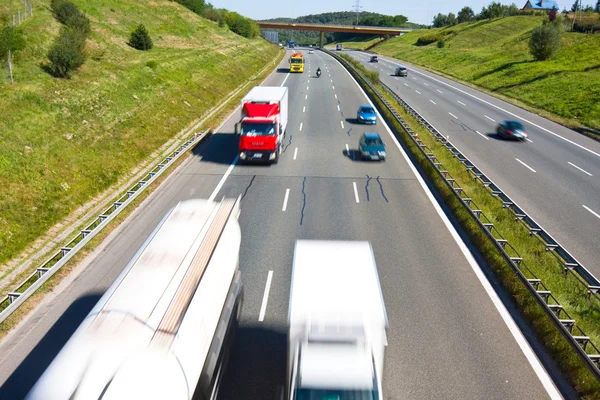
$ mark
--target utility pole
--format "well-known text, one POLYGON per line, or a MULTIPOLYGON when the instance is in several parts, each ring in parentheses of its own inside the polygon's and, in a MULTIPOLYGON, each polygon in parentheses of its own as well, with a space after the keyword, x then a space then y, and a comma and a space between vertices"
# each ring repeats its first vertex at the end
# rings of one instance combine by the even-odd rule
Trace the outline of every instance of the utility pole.
POLYGON ((359 16, 360 10, 362 7, 360 4, 360 0, 356 0, 355 4, 354 4, 353 8, 356 13, 356 25, 358 25, 359 20, 359 16))
POLYGON ((9 48, 8 53, 8 66, 10 78, 11 84, 13 84, 14 83, 13 78, 12 68, 11 59, 11 52, 9 48))

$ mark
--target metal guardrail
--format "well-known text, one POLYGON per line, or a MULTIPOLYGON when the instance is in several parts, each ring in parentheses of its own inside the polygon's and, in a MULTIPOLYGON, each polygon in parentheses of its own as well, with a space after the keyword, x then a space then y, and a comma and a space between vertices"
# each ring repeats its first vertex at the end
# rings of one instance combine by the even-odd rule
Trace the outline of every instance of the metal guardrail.
POLYGON ((188 150, 208 136, 209 130, 199 133, 195 133, 175 150, 145 174, 142 179, 119 197, 78 234, 70 240, 57 252, 44 262, 12 291, 0 300, 0 324, 7 318, 21 305, 95 236, 105 227, 143 191, 159 177, 162 173, 188 150))
MULTIPOLYGON (((434 155, 412 129, 362 73, 344 59, 326 50, 322 50, 341 62, 345 67, 362 80, 361 84, 369 87, 407 133, 449 188, 465 207, 512 268, 515 273, 545 312, 563 336, 585 363, 596 379, 600 381, 600 350, 576 323, 551 292, 527 265, 514 247, 504 238, 491 221, 457 183, 434 155)), ((516 221, 525 224, 531 235, 535 235, 563 264, 565 273, 572 273, 579 282, 587 286, 588 296, 592 295, 598 298, 599 285, 597 279, 588 271, 539 225, 530 217, 495 184, 489 179, 466 157, 425 119, 386 85, 380 81, 383 88, 413 116, 445 146, 487 190, 493 196, 502 201, 503 207, 508 208, 513 212, 516 221)))

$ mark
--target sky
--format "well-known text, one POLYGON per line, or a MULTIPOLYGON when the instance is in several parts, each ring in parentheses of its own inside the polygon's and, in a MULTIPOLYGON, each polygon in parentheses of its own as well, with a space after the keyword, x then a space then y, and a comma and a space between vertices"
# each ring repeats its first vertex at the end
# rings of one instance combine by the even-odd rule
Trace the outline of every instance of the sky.
MULTIPOLYGON (((357 0, 225 0, 207 0, 217 8, 226 8, 256 20, 280 17, 296 17, 327 12, 342 11, 352 11, 357 0)), ((434 16, 438 13, 446 14, 452 12, 456 14, 463 6, 469 6, 478 14, 483 6, 487 6, 493 0, 415 0, 411 1, 403 0, 359 0, 362 11, 374 12, 389 15, 404 15, 412 22, 424 24, 430 24, 434 16)), ((575 0, 557 0, 560 9, 566 8, 570 9, 575 0)), ((509 4, 514 3, 521 8, 527 0, 500 0, 501 3, 509 4)), ((582 5, 590 5, 595 4, 595 0, 583 0, 582 5)))

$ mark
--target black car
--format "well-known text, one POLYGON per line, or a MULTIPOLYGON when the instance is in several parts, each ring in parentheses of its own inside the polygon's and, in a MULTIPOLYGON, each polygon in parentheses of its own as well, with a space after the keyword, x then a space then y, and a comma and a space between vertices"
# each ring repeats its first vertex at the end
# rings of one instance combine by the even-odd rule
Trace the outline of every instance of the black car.
POLYGON ((396 76, 407 77, 407 72, 408 72, 406 67, 400 66, 396 68, 395 73, 396 76))
POLYGON ((370 61, 371 62, 378 62, 378 56, 371 56, 370 61))
POLYGON ((520 122, 516 121, 504 121, 497 126, 496 131, 498 135, 504 138, 508 139, 512 139, 524 141, 528 136, 526 131, 524 127, 520 122))

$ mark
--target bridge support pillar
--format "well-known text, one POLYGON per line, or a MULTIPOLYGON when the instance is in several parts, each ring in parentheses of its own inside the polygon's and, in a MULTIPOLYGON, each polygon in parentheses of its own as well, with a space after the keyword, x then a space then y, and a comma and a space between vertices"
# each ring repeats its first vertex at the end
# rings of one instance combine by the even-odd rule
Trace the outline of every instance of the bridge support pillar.
POLYGON ((324 31, 321 31, 319 37, 319 48, 323 48, 324 44, 324 31))

